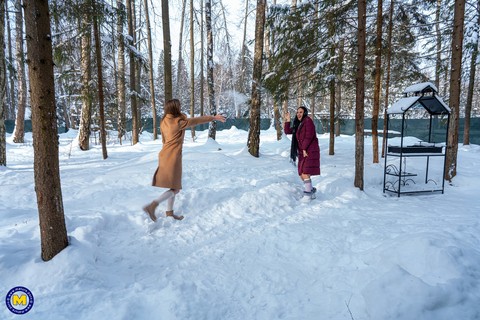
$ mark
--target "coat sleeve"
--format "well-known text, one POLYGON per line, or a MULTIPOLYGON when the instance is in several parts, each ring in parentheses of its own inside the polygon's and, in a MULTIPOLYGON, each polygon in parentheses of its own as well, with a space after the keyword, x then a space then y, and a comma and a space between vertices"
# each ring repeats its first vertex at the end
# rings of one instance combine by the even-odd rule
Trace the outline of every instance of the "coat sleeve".
POLYGON ((214 117, 212 116, 199 116, 201 117, 196 117, 184 119, 185 120, 180 120, 180 129, 182 130, 188 128, 193 127, 200 124, 207 123, 214 120, 214 117))
POLYGON ((287 134, 292 134, 293 131, 292 130, 290 126, 290 122, 285 122, 284 125, 284 133, 287 134))
POLYGON ((312 141, 316 135, 316 132, 314 124, 312 120, 310 119, 306 119, 308 120, 303 123, 303 129, 304 133, 301 135, 302 139, 298 141, 298 146, 300 150, 307 150, 312 141))

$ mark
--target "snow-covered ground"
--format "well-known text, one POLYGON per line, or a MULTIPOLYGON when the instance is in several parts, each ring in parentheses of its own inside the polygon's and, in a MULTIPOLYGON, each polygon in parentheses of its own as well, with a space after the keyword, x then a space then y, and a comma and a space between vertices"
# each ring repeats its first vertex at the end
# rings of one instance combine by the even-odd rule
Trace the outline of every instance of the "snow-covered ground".
POLYGON ((320 135, 322 176, 313 178, 318 198, 309 203, 298 202, 302 185, 289 159, 290 136, 276 142, 276 133, 272 129, 261 132, 261 157, 251 157, 246 148, 248 132, 233 128, 217 132, 217 141, 207 140, 207 131, 200 131, 196 142, 191 141, 187 131, 183 159, 184 171, 182 192, 177 196, 175 211, 186 216, 182 222, 164 218, 164 203, 157 209, 158 223, 151 222, 140 208, 165 190, 149 186, 157 164, 157 154, 161 147, 161 140, 153 141, 148 133, 142 134, 140 143, 134 146, 113 144, 108 145, 108 159, 102 160, 100 145, 85 153, 76 147, 74 130, 60 136, 60 160, 63 200, 70 245, 51 261, 43 262, 40 257, 40 241, 33 173, 33 151, 31 135, 27 135, 25 144, 15 145, 7 135, 7 167, 0 167, 0 264, 1 319, 163 319, 266 319, 339 319, 472 320, 480 317, 480 145, 459 146, 458 173, 452 184, 445 184, 445 193, 397 196, 383 193, 383 158, 380 164, 372 164, 370 136, 365 141, 365 191, 354 188, 354 136, 341 136, 336 139, 334 156, 328 156, 328 135, 320 135), (34 296, 34 307, 23 316, 9 312, 5 298, 9 290, 19 285, 28 288, 34 296))

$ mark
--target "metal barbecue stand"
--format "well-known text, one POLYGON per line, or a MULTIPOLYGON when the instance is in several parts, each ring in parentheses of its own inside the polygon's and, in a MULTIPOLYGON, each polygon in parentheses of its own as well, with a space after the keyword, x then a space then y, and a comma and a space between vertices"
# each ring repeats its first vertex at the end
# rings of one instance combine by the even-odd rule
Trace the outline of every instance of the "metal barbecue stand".
MULTIPOLYGON (((403 91, 404 96, 387 109, 386 138, 386 145, 385 159, 383 192, 389 192, 397 194, 398 198, 402 194, 407 194, 431 192, 439 192, 444 193, 444 179, 446 167, 445 147, 447 142, 450 117, 451 110, 438 95, 438 91, 434 84, 427 82, 411 85, 403 91), (404 145, 405 134, 408 122, 420 117, 425 119, 425 116, 429 116, 428 141, 420 141, 411 145, 404 145), (423 182, 417 178, 419 172, 408 172, 406 166, 408 158, 426 158, 425 178, 423 182), (443 124, 442 128, 445 132, 445 141, 444 145, 438 145, 438 142, 432 141, 432 131, 433 119, 440 117, 447 120, 443 124), (435 161, 443 163, 443 171, 440 184, 429 176, 430 157, 440 157, 440 161, 435 161), (390 145, 394 134, 390 128, 394 119, 401 116, 400 145, 390 145)), ((398 137, 395 139, 398 144, 398 137)))

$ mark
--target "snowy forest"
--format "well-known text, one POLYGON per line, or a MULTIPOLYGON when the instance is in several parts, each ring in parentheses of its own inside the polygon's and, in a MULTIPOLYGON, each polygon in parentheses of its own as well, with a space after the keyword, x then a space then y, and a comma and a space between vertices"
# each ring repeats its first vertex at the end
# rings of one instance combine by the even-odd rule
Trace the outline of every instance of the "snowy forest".
MULTIPOLYGON (((125 135, 126 122, 130 119, 137 131, 141 130, 141 119, 152 119, 152 115, 161 116, 163 101, 171 97, 179 98, 187 114, 223 113, 234 118, 250 116, 255 39, 255 16, 258 4, 250 0, 234 8, 242 12, 234 12, 227 0, 199 1, 97 1, 49 1, 54 66, 55 98, 58 125, 67 128, 81 128, 88 137, 88 131, 100 129, 99 93, 101 85, 106 130, 118 129, 120 139, 137 140, 125 135), (169 11, 177 14, 170 18, 169 11)), ((264 118, 280 118, 284 107, 307 106, 317 118, 355 118, 355 89, 357 70, 358 28, 357 21, 357 1, 293 1, 265 1, 265 20, 262 37, 261 99, 260 116, 264 118)), ((365 88, 364 117, 375 116, 397 99, 402 90, 412 83, 430 81, 435 84, 444 100, 449 100, 453 24, 455 3, 451 1, 368 1, 366 7, 365 88)), ((21 143, 23 134, 22 121, 30 116, 28 66, 22 1, 5 1, 5 101, 4 120, 16 120, 15 140, 21 143)), ((465 1, 464 6, 463 49, 461 63, 461 91, 460 116, 479 116, 479 89, 475 85, 477 65, 479 12, 478 1, 465 1)))
MULTIPOLYGON (((264 118, 271 119, 281 139, 283 112, 305 105, 314 118, 327 119, 332 133, 330 147, 333 153, 334 137, 339 134, 338 120, 355 118, 357 139, 355 186, 363 190, 363 138, 365 118, 371 118, 373 146, 378 151, 378 124, 388 106, 401 96, 403 89, 414 83, 431 81, 452 110, 452 117, 447 158, 449 180, 455 176, 459 118, 465 118, 464 144, 468 144, 468 119, 479 116, 478 51, 480 16, 480 2, 463 0, 409 1, 338 1, 334 0, 286 1, 247 0, 234 10, 228 0, 143 1, 137 0, 91 0, 27 1, 0 1, 2 46, 0 76, 0 167, 9 164, 5 144, 5 120, 15 121, 14 143, 24 143, 25 119, 31 119, 35 153, 35 167, 37 192, 45 187, 59 193, 58 161, 50 156, 57 154, 58 127, 78 130, 78 145, 83 150, 90 150, 93 135, 102 143, 103 159, 108 157, 107 142, 136 145, 147 121, 152 123, 154 141, 159 136, 158 128, 164 101, 174 98, 181 100, 184 112, 190 116, 221 113, 232 119, 247 118, 250 124, 247 146, 251 156, 259 157, 259 121, 264 118)), ((61 212, 60 197, 53 196, 38 206, 47 212, 61 212)), ((53 241, 61 247, 66 243, 66 234, 55 234, 53 241)), ((42 258, 48 261, 60 248, 42 251, 42 258)), ((209 126, 209 137, 215 139, 215 122, 209 126)))

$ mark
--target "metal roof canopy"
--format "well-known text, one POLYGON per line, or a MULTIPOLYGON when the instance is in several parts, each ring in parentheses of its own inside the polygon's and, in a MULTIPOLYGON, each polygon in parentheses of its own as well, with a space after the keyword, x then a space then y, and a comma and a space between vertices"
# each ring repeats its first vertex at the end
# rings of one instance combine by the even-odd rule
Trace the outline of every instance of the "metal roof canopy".
POLYGON ((413 107, 422 107, 431 115, 451 114, 451 110, 439 96, 437 95, 438 91, 435 85, 430 82, 421 83, 412 85, 406 88, 403 93, 404 97, 394 103, 391 107, 387 109, 387 114, 403 114, 413 107))

